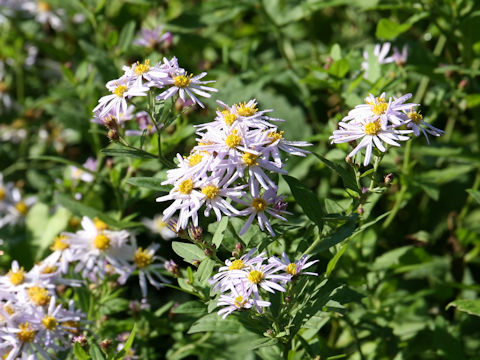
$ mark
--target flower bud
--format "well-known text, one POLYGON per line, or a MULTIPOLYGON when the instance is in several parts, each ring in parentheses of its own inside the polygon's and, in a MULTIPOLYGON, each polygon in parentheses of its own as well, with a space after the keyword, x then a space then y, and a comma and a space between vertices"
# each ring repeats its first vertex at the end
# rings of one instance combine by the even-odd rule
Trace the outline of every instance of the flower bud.
POLYGON ((103 120, 104 123, 107 128, 111 129, 115 129, 115 131, 118 127, 118 124, 115 117, 112 115, 107 115, 103 120))
POLYGON ((361 206, 360 206, 357 211, 358 213, 358 214, 362 215, 364 212, 364 208, 361 206))
POLYGON ((109 339, 105 339, 101 341, 100 344, 101 349, 105 351, 111 346, 112 342, 113 341, 109 339))
POLYGON ((119 139, 119 135, 117 130, 115 129, 110 129, 107 134, 107 137, 112 141, 118 141, 119 139))
POLYGON ((207 248, 204 250, 205 255, 209 257, 213 254, 213 251, 211 249, 207 248))
POLYGON ((195 267, 198 267, 200 265, 201 261, 199 260, 193 260, 192 263, 195 267))
POLYGON ((391 173, 387 174, 384 178, 384 182, 386 186, 390 186, 392 182, 394 179, 394 175, 391 173))
POLYGON ((75 336, 73 339, 73 343, 79 343, 81 347, 85 347, 86 346, 88 342, 87 339, 84 334, 80 334, 82 335, 75 336))
POLYGON ((194 226, 192 225, 188 227, 188 234, 192 241, 195 242, 201 242, 203 239, 203 231, 202 227, 198 226, 194 226))

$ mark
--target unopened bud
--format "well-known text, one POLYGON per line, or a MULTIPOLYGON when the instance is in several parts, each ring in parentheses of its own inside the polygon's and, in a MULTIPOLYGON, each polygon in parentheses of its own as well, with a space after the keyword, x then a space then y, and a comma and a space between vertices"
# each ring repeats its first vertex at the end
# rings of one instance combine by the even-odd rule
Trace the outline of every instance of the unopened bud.
POLYGON ((364 210, 362 206, 360 206, 357 211, 358 213, 358 214, 362 215, 364 212, 364 210))
POLYGON ((100 342, 100 347, 105 351, 111 346, 112 342, 113 341, 109 339, 105 339, 100 342))
POLYGON ((394 175, 391 173, 387 174, 384 178, 384 181, 385 185, 390 186, 394 179, 394 175))
POLYGON ((204 250, 205 255, 209 257, 213 254, 213 251, 211 249, 207 248, 204 250))
POLYGON ((170 261, 166 261, 164 264, 165 269, 173 275, 178 277, 179 276, 181 275, 180 269, 178 265, 172 260, 168 260, 170 261))
POLYGON ((118 127, 118 124, 115 117, 112 115, 107 115, 103 120, 104 123, 107 128, 111 129, 115 129, 115 131, 118 127))
POLYGON ((199 226, 189 226, 188 230, 188 234, 192 241, 197 242, 201 242, 203 239, 203 228, 199 226))
POLYGON ((107 137, 112 141, 118 141, 119 139, 119 135, 117 130, 115 129, 110 129, 107 134, 107 137))
POLYGON ((285 302, 290 302, 292 300, 291 296, 286 296, 285 298, 285 302))
POLYGON ((201 261, 199 260, 193 260, 192 263, 195 267, 198 267, 200 265, 201 261))
POLYGON ((82 335, 75 336, 73 339, 73 343, 77 343, 80 344, 81 347, 85 347, 86 346, 88 342, 86 337, 84 336, 86 335, 80 334, 82 335))
POLYGON ((241 242, 237 242, 235 246, 235 250, 240 253, 242 252, 244 248, 242 243, 241 242))
POLYGON ((462 90, 466 88, 468 85, 468 81, 467 79, 463 79, 459 82, 458 87, 458 88, 462 90))

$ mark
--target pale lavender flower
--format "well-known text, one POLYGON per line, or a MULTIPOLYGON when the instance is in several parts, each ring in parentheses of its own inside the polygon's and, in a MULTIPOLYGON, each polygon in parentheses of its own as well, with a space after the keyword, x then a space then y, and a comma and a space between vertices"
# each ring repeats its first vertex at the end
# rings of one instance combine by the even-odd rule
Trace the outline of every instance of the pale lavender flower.
POLYGON ((410 110, 406 115, 409 120, 406 126, 411 129, 417 138, 420 134, 421 131, 424 135, 429 145, 430 143, 428 135, 436 136, 441 136, 444 132, 444 131, 433 126, 425 122, 422 115, 416 111, 410 110))
POLYGON ((163 33, 162 27, 156 27, 152 29, 142 28, 138 34, 137 32, 137 38, 133 42, 134 45, 141 46, 149 48, 154 48, 158 44, 164 42, 169 45, 172 41, 172 33, 168 32, 163 33))
POLYGON ((218 311, 218 315, 221 315, 223 319, 235 311, 249 309, 255 306, 260 314, 262 312, 262 308, 270 306, 271 304, 270 302, 251 298, 252 290, 247 288, 246 290, 242 282, 238 287, 232 286, 231 291, 228 295, 220 295, 220 296, 217 302, 217 306, 225 306, 218 311))
POLYGON ((306 275, 311 275, 318 276, 318 274, 313 272, 304 272, 303 270, 309 267, 318 262, 318 260, 307 262, 310 256, 311 255, 303 255, 299 261, 291 262, 289 258, 285 252, 282 253, 282 257, 280 260, 276 257, 270 257, 267 262, 277 264, 283 270, 289 274, 293 277, 303 274, 306 275))

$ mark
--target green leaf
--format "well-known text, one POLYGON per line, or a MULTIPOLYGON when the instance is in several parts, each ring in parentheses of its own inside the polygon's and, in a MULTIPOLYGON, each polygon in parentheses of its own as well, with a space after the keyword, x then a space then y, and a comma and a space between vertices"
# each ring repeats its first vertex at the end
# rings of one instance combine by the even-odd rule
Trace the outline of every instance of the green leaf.
POLYGON ((480 190, 470 189, 465 190, 470 194, 470 196, 480 204, 480 190))
POLYGON ((480 106, 480 94, 469 94, 466 96, 467 106, 469 108, 475 108, 479 106, 480 106))
POLYGON ((206 313, 206 306, 202 303, 198 301, 188 301, 188 302, 181 304, 178 306, 174 308, 173 313, 176 314, 196 314, 201 315, 205 313, 206 313))
POLYGON ((340 249, 329 262, 327 265, 326 273, 326 277, 329 277, 331 273, 335 268, 339 260, 345 251, 348 245, 348 242, 344 244, 340 249))
POLYGON ((455 307, 459 310, 463 312, 465 312, 471 315, 480 316, 480 299, 473 300, 467 299, 459 299, 449 303, 446 308, 447 309, 450 307, 455 307))
POLYGON ((223 216, 223 217, 217 227, 213 236, 212 241, 212 243, 216 246, 217 250, 223 241, 225 229, 227 228, 229 219, 227 216, 223 216))
POLYGON ((169 192, 171 188, 171 186, 162 185, 163 180, 158 178, 148 177, 134 177, 136 178, 131 178, 126 180, 127 183, 134 186, 147 188, 155 191, 162 192, 169 192))
POLYGON ((341 59, 339 60, 334 62, 331 66, 328 71, 330 75, 332 75, 340 79, 344 78, 347 73, 348 73, 349 69, 349 65, 347 60, 345 59, 341 59))
POLYGON ((377 23, 376 33, 376 37, 380 39, 386 40, 390 40, 395 38, 406 31, 409 30, 412 25, 413 24, 409 23, 399 24, 393 21, 386 19, 382 19, 377 23))
POLYGON ((75 354, 76 359, 81 360, 88 360, 92 358, 85 352, 85 351, 77 341, 74 345, 73 350, 74 356, 75 354))
POLYGON ((121 157, 127 157, 141 159, 154 159, 158 158, 154 155, 139 149, 119 148, 107 148, 101 150, 102 153, 108 156, 121 157))
POLYGON ((315 153, 312 154, 314 155, 328 167, 342 178, 345 186, 359 193, 360 193, 360 188, 359 190, 357 184, 353 170, 350 166, 346 165, 342 165, 334 163, 322 156, 315 153))
POLYGON ((185 261, 193 264, 194 259, 200 261, 206 258, 206 256, 204 253, 197 245, 174 241, 172 244, 172 248, 175 253, 183 258, 185 261))
POLYGON ((122 30, 119 37, 119 41, 118 45, 120 49, 124 52, 130 47, 133 39, 135 30, 135 25, 136 27, 135 21, 131 20, 131 21, 127 22, 122 29, 122 30))
POLYGON ((207 258, 200 263, 200 264, 194 276, 194 278, 198 284, 198 285, 202 286, 207 284, 207 281, 210 277, 212 273, 213 269, 215 265, 215 261, 211 259, 207 258))
POLYGON ((100 349, 96 344, 92 343, 91 342, 89 353, 92 359, 93 360, 104 360, 105 358, 105 357, 100 349))
POLYGON ((237 333, 241 327, 241 324, 233 318, 231 317, 224 319, 222 319, 218 314, 214 313, 205 316, 194 323, 189 330, 187 334, 210 331, 217 332, 224 332, 237 333))
POLYGON ((124 346, 120 352, 116 355, 114 359, 116 360, 120 360, 123 359, 130 349, 132 347, 135 336, 136 330, 136 325, 135 323, 130 334, 124 346))
POLYGON ((297 202, 302 208, 305 214, 311 220, 321 229, 323 225, 322 217, 324 213, 320 202, 314 193, 297 179, 287 175, 282 176, 287 182, 294 197, 297 202))
POLYGON ((358 216, 357 214, 353 215, 348 221, 337 229, 334 233, 329 235, 322 241, 316 246, 309 250, 309 254, 312 254, 326 250, 334 246, 343 241, 349 237, 354 233, 358 216))

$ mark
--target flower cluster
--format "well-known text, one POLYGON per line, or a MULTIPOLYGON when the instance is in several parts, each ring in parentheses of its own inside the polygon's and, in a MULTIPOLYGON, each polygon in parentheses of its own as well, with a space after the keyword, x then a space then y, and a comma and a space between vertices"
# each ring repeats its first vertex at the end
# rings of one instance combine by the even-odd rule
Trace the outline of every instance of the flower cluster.
POLYGON ((67 280, 62 277, 59 269, 46 262, 37 263, 28 273, 14 260, 10 270, 6 275, 0 277, 0 355, 4 359, 11 360, 35 355, 34 360, 39 355, 48 360, 55 357, 51 353, 55 354, 69 347, 74 334, 78 333, 81 321, 84 317, 83 313, 74 309, 72 300, 67 307, 57 301, 55 290, 56 285, 75 285, 75 283, 67 280))
POLYGON ((163 212, 165 222, 179 210, 177 229, 185 229, 190 219, 196 227, 198 224, 198 210, 205 205, 204 215, 208 216, 213 210, 219 222, 223 215, 230 216, 249 216, 239 235, 244 234, 256 218, 262 230, 267 229, 271 235, 275 234, 266 214, 281 220, 286 220, 282 215, 286 213, 286 205, 277 194, 277 185, 270 174, 286 174, 280 151, 295 155, 304 156, 308 151, 298 148, 311 145, 303 141, 292 142, 284 139, 283 134, 272 122, 283 121, 266 115, 270 110, 258 110, 256 100, 249 101, 231 106, 219 101, 221 108, 217 110, 214 121, 197 126, 197 144, 186 158, 177 153, 178 167, 167 172, 168 179, 162 184, 173 184, 173 188, 168 195, 157 198, 158 202, 174 200, 172 204, 163 212), (240 211, 237 206, 245 207, 240 211))
POLYGON ((214 286, 214 290, 218 290, 222 293, 218 299, 217 306, 225 306, 217 312, 219 315, 223 315, 223 319, 236 310, 249 309, 255 306, 258 312, 262 314, 262 308, 270 306, 270 302, 262 300, 261 295, 262 290, 272 293, 276 291, 285 292, 285 284, 291 281, 295 277, 301 274, 318 275, 317 273, 309 272, 303 272, 303 269, 307 268, 319 261, 318 260, 307 262, 309 255, 304 255, 298 262, 292 262, 284 252, 281 260, 275 257, 267 258, 262 254, 254 256, 255 248, 235 261, 225 260, 225 266, 219 268, 219 272, 209 280, 210 284, 214 286))
POLYGON ((0 228, 8 225, 12 226, 23 222, 26 215, 30 207, 36 202, 36 198, 32 197, 24 198, 19 190, 12 182, 4 183, 2 174, 0 174, 0 228))
POLYGON ((200 106, 204 107, 203 103, 199 100, 197 96, 210 97, 210 92, 215 92, 218 90, 204 85, 215 81, 202 81, 201 79, 208 74, 205 72, 195 76, 186 72, 183 68, 179 67, 177 58, 175 57, 169 60, 165 58, 160 62, 154 65, 150 65, 150 60, 147 60, 143 63, 138 62, 131 65, 123 67, 124 74, 120 78, 107 82, 106 87, 113 94, 101 97, 98 104, 93 111, 99 122, 107 125, 113 122, 123 122, 119 119, 129 120, 132 110, 128 108, 127 100, 136 97, 145 97, 151 89, 166 89, 155 98, 158 100, 165 100, 177 94, 186 102, 187 96, 200 106))
POLYGON ((155 254, 159 246, 158 244, 151 245, 145 249, 138 246, 133 236, 126 230, 115 231, 110 229, 107 224, 97 218, 93 220, 84 216, 81 223, 83 228, 75 233, 64 232, 56 238, 51 248, 53 252, 43 261, 51 266, 59 269, 62 274, 67 273, 69 266, 73 264, 75 273, 81 273, 83 278, 95 282, 109 275, 118 275, 117 282, 123 285, 133 273, 138 273, 140 286, 144 298, 147 294, 147 281, 157 288, 169 281, 161 275, 160 270, 164 268, 157 260, 164 260, 155 254))
POLYGON ((399 141, 405 141, 411 139, 407 135, 412 133, 418 137, 422 131, 429 143, 428 135, 439 136, 445 132, 432 126, 424 121, 422 115, 415 108, 419 105, 405 102, 413 96, 409 93, 398 98, 391 97, 387 100, 383 92, 379 98, 371 94, 365 99, 365 104, 358 105, 352 110, 342 120, 339 124, 339 129, 334 131, 331 137, 332 143, 343 143, 359 140, 359 142, 353 150, 349 153, 348 157, 352 157, 363 148, 365 148, 364 166, 366 166, 370 163, 373 147, 373 145, 382 152, 387 151, 384 143, 394 146, 400 146, 399 141))

